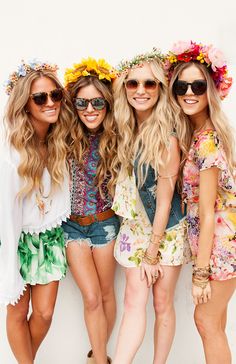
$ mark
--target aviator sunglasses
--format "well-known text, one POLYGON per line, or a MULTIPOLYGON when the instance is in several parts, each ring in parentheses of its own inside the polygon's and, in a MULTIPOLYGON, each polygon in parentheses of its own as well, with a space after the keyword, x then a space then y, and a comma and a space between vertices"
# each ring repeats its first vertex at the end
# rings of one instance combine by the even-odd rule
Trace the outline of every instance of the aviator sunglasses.
POLYGON ((139 81, 135 79, 129 79, 125 81, 125 86, 127 90, 135 91, 141 83, 145 90, 149 91, 154 90, 157 88, 158 83, 157 81, 152 79, 148 79, 142 82, 139 81))
POLYGON ((31 95, 30 96, 36 105, 41 106, 39 105, 43 105, 47 103, 48 97, 50 97, 50 98, 54 103, 57 102, 61 101, 63 97, 63 93, 62 89, 58 88, 57 88, 53 90, 47 93, 48 92, 41 92, 35 93, 31 95))
POLYGON ((74 104, 77 110, 78 110, 82 111, 87 109, 90 102, 94 110, 101 110, 105 108, 107 104, 106 100, 102 97, 97 97, 95 98, 90 99, 80 98, 75 98, 74 100, 74 104))
POLYGON ((189 86, 191 86, 191 88, 192 92, 196 95, 202 95, 206 92, 207 88, 207 81, 205 80, 195 80, 191 83, 189 83, 185 81, 180 80, 176 80, 174 83, 173 88, 174 93, 179 96, 181 96, 185 95, 187 91, 189 86))

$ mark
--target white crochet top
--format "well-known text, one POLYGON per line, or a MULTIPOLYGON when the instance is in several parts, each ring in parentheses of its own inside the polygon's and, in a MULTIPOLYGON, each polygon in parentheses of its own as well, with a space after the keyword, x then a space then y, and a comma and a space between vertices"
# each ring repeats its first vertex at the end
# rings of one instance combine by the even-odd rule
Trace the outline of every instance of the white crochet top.
POLYGON ((19 239, 22 232, 36 234, 60 225, 70 214, 70 204, 69 177, 66 171, 63 184, 50 195, 51 183, 51 178, 46 167, 44 171, 42 179, 43 193, 39 191, 34 191, 31 196, 19 199, 16 194, 21 190, 24 181, 19 176, 17 171, 20 160, 19 154, 15 149, 11 148, 7 145, 1 146, 0 157, 0 258, 0 304, 16 304, 25 289, 25 284, 19 272, 19 265, 17 252, 19 239))

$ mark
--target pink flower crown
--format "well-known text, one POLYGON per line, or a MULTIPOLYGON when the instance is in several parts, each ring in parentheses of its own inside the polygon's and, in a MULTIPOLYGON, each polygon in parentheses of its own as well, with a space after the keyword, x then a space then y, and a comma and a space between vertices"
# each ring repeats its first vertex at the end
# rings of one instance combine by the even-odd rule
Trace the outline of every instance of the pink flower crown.
POLYGON ((228 94, 232 84, 232 77, 228 77, 228 71, 225 59, 223 54, 220 50, 216 48, 211 45, 207 46, 202 45, 192 41, 179 41, 173 44, 172 50, 168 52, 165 58, 164 67, 168 74, 168 78, 171 79, 175 67, 181 63, 193 61, 197 61, 202 64, 205 64, 209 71, 219 93, 221 99, 225 98, 228 94))
POLYGON ((23 59, 17 69, 17 70, 10 74, 8 79, 4 84, 5 91, 7 95, 10 95, 14 87, 17 83, 20 78, 24 77, 28 74, 33 71, 48 70, 54 72, 58 71, 58 66, 54 64, 50 64, 50 63, 37 60, 38 59, 34 59, 26 63, 23 59))

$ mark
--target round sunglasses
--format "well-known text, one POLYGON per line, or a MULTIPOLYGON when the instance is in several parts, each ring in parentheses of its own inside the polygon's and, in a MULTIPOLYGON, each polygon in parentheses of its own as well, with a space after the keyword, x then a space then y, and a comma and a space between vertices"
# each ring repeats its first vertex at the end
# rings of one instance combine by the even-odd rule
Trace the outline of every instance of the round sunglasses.
POLYGON ((98 97, 90 99, 80 98, 75 98, 74 101, 74 106, 75 106, 77 110, 82 111, 87 109, 89 104, 90 103, 95 110, 101 110, 105 108, 107 104, 105 98, 101 97, 98 97))
POLYGON ((147 91, 151 91, 156 89, 159 82, 156 82, 158 81, 152 79, 148 79, 142 82, 139 81, 135 79, 129 79, 125 81, 125 86, 127 90, 135 91, 138 87, 141 84, 147 91))
POLYGON ((181 80, 177 80, 174 82, 173 89, 174 93, 179 96, 181 96, 185 95, 187 91, 189 86, 191 86, 191 88, 192 92, 196 95, 202 95, 206 92, 207 88, 207 81, 205 80, 195 80, 191 83, 181 80))
POLYGON ((55 102, 59 102, 62 100, 63 96, 63 90, 59 88, 56 88, 48 93, 46 92, 40 92, 32 94, 30 96, 36 105, 40 106, 46 104, 48 100, 48 96, 55 104, 55 102))

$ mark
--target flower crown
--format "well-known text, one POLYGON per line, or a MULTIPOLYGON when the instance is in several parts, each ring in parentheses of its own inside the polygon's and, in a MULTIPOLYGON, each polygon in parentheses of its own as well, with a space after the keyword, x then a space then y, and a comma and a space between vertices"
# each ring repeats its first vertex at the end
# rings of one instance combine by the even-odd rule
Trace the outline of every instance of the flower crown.
POLYGON ((159 59, 159 60, 163 61, 164 57, 160 50, 154 47, 152 50, 152 51, 137 55, 130 60, 122 60, 116 67, 119 73, 126 72, 128 72, 129 69, 138 67, 142 67, 142 63, 145 62, 149 62, 155 59, 159 59))
POLYGON ((170 79, 175 68, 178 64, 186 62, 195 61, 200 63, 205 64, 209 71, 218 91, 220 96, 222 99, 228 95, 232 82, 232 78, 228 76, 228 71, 225 59, 223 54, 220 50, 216 48, 211 45, 207 46, 191 41, 179 41, 173 45, 172 50, 167 53, 164 66, 168 73, 168 78, 170 79))
POLYGON ((112 66, 107 63, 104 59, 100 59, 97 61, 93 58, 90 57, 86 59, 82 59, 81 63, 75 64, 74 64, 72 68, 67 68, 64 75, 65 85, 66 87, 69 83, 73 83, 77 81, 79 77, 93 76, 97 76, 99 80, 106 80, 110 82, 114 79, 116 78, 116 73, 112 66))
POLYGON ((36 59, 34 59, 26 63, 23 59, 21 62, 16 71, 9 75, 9 79, 4 83, 5 91, 8 95, 10 95, 14 87, 17 83, 20 78, 24 77, 28 74, 33 71, 48 70, 55 72, 58 70, 58 66, 54 64, 50 64, 47 62, 43 62, 36 59))

